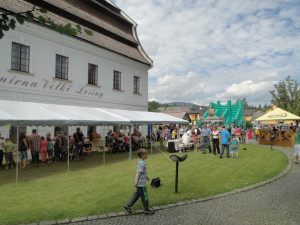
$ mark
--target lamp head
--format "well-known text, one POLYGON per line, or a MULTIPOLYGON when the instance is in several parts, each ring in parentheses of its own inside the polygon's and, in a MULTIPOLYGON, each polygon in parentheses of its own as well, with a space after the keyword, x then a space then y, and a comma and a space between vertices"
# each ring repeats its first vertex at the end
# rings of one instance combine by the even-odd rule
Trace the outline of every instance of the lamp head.
POLYGON ((171 155, 170 157, 172 161, 177 162, 182 162, 186 160, 188 155, 186 154, 180 157, 176 155, 171 155))

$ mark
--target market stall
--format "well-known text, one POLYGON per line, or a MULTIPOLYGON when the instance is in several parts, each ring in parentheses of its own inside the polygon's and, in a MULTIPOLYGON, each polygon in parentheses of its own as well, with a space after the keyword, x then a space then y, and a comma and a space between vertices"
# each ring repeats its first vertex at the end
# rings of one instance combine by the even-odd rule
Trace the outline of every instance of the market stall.
MULTIPOLYGON (((285 129, 280 128, 275 130, 270 128, 264 128, 262 127, 259 131, 259 144, 277 145, 279 146, 292 147, 294 141, 293 130, 285 129)), ((270 122, 274 123, 274 121, 277 122, 291 121, 300 120, 300 117, 279 108, 276 108, 276 109, 256 119, 256 121, 267 122, 271 123, 270 122)))

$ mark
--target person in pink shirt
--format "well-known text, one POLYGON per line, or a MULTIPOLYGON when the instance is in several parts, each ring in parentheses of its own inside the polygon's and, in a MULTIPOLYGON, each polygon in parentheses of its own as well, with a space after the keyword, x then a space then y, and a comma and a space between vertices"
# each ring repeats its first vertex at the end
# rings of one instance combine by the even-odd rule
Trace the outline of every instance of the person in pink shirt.
POLYGON ((235 133, 237 139, 238 137, 239 141, 240 143, 241 141, 241 135, 240 131, 241 133, 239 126, 237 126, 235 133))
POLYGON ((44 139, 46 138, 42 137, 41 138, 41 152, 42 164, 46 163, 47 157, 47 153, 48 141, 44 139))

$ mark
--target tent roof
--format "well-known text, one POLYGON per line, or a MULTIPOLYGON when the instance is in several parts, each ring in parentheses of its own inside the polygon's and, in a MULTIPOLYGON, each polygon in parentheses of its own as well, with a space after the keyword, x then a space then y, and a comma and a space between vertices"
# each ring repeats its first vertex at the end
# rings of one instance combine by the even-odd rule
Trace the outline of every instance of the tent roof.
POLYGON ((276 109, 256 119, 256 121, 277 121, 294 120, 300 120, 300 117, 297 116, 293 114, 279 108, 276 108, 276 109))
POLYGON ((188 123, 187 121, 170 116, 165 115, 161 113, 156 113, 140 111, 134 111, 113 109, 109 109, 86 107, 65 105, 49 104, 29 102, 10 101, 4 100, 0 100, 0 125, 5 125, 7 124, 23 126, 27 125, 30 126, 45 126, 68 125, 78 126, 79 125, 114 125, 121 124, 119 125, 159 123, 188 123))
POLYGON ((132 111, 128 110, 112 109, 100 109, 120 116, 129 119, 130 123, 133 124, 148 124, 153 123, 151 124, 164 123, 176 123, 181 124, 188 123, 188 121, 178 118, 162 113, 151 112, 141 111, 132 111))

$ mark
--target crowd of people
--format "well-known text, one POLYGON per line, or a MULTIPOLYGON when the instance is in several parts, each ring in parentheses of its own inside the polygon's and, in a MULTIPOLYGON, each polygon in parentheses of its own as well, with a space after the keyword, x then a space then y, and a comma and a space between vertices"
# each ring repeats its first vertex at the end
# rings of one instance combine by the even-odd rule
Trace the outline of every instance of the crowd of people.
MULTIPOLYGON (((144 139, 142 136, 141 139, 137 140, 136 136, 141 136, 141 133, 137 131, 134 131, 134 135, 131 135, 129 131, 126 136, 123 132, 114 132, 111 130, 110 129, 105 138, 106 144, 105 144, 108 148, 108 152, 111 153, 117 153, 127 151, 129 151, 130 145, 130 136, 131 138, 131 145, 133 150, 137 150, 140 146, 143 141, 139 141, 144 139)), ((148 138, 147 135, 145 139, 148 138)))
MULTIPOLYGON (((26 131, 21 132, 19 139, 19 144, 18 149, 19 153, 19 157, 18 161, 20 170, 25 170, 27 167, 29 161, 31 161, 33 168, 37 168, 41 162, 41 164, 50 163, 58 161, 66 161, 69 156, 71 160, 83 160, 84 153, 83 150, 84 140, 84 136, 79 127, 78 127, 73 135, 74 136, 69 136, 69 155, 68 157, 67 144, 67 135, 62 131, 57 131, 54 138, 51 137, 51 132, 47 133, 46 137, 37 134, 37 130, 33 129, 31 135, 27 135, 26 131)), ((2 139, 0 133, 0 169, 3 169, 2 166, 4 156, 5 156, 6 166, 3 168, 6 169, 13 168, 15 164, 13 157, 13 153, 15 150, 15 146, 10 139, 6 138, 5 140, 2 139)))
POLYGON ((206 154, 206 148, 215 156, 218 154, 222 159, 225 148, 227 152, 226 157, 229 157, 229 147, 230 145, 232 155, 230 156, 234 157, 233 154, 234 152, 237 158, 238 158, 237 148, 239 143, 250 143, 258 140, 258 129, 242 129, 238 126, 234 125, 231 127, 227 126, 213 125, 215 126, 204 124, 203 127, 197 126, 189 127, 172 125, 168 126, 163 126, 159 127, 159 131, 157 133, 153 132, 153 136, 158 136, 162 147, 163 140, 167 140, 178 139, 183 143, 183 145, 190 149, 194 149, 194 151, 202 151, 203 154, 206 154), (220 151, 220 145, 222 146, 220 151))
MULTIPOLYGON (((150 146, 150 142, 159 141, 160 147, 164 147, 165 141, 179 139, 189 149, 196 151, 202 151, 203 154, 206 154, 206 148, 214 157, 218 154, 221 159, 226 149, 226 157, 229 157, 229 146, 231 147, 232 158, 234 152, 238 159, 237 149, 240 143, 249 143, 258 141, 259 134, 256 128, 251 129, 247 128, 245 130, 235 125, 230 126, 210 125, 203 124, 203 127, 195 125, 191 127, 183 125, 170 124, 168 125, 160 125, 158 129, 154 128, 152 134, 148 133, 145 137, 135 137, 141 136, 141 132, 135 131, 136 135, 126 134, 119 132, 113 132, 110 130, 105 138, 107 148, 109 153, 118 153, 122 151, 129 151, 130 145, 130 136, 131 140, 132 150, 136 150, 140 148, 142 143, 150 146)), ((28 162, 28 158, 32 163, 32 167, 36 168, 41 163, 50 163, 58 161, 66 161, 68 157, 72 160, 84 160, 84 144, 85 138, 79 127, 73 135, 68 137, 63 131, 57 131, 52 139, 50 131, 45 137, 38 135, 36 129, 32 129, 32 134, 27 136, 26 131, 21 132, 19 139, 19 168, 22 170, 26 169, 28 162), (67 149, 67 138, 69 138, 69 156, 67 149)), ((13 154, 15 147, 11 140, 7 138, 4 140, 0 135, 0 169, 3 169, 13 168, 15 164, 13 154), (2 166, 4 156, 6 163, 4 168, 2 166)), ((290 127, 282 126, 278 128, 275 125, 272 129, 275 131, 278 129, 283 132, 287 129, 292 129, 296 132, 296 127, 292 123, 290 127)))

